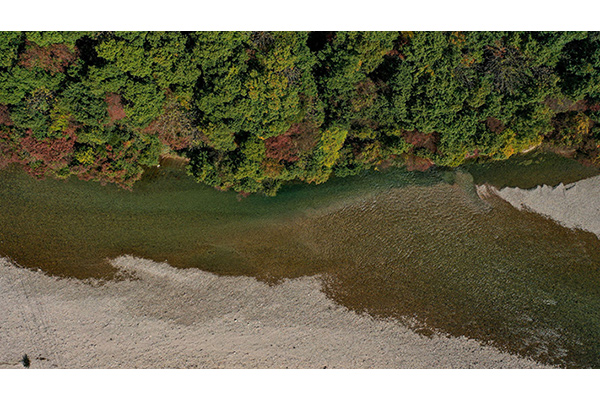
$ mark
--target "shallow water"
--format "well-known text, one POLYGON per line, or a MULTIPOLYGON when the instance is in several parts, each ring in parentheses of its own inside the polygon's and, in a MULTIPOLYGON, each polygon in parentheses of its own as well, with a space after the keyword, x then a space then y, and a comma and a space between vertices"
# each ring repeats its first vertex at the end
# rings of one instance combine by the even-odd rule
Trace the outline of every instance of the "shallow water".
POLYGON ((555 186, 561 183, 567 184, 600 174, 599 168, 587 167, 574 161, 551 152, 533 151, 526 154, 517 154, 506 160, 481 163, 470 162, 461 168, 473 175, 476 184, 488 183, 499 188, 508 187, 516 187, 527 189, 543 184, 550 186, 555 186))
POLYGON ((594 234, 567 229, 536 214, 518 211, 497 197, 484 201, 475 194, 474 181, 497 183, 502 175, 524 185, 568 183, 597 173, 571 161, 533 153, 515 161, 483 167, 473 166, 456 171, 409 172, 397 170, 333 180, 320 186, 290 185, 274 198, 252 196, 245 198, 199 185, 176 168, 151 169, 132 192, 73 179, 35 181, 16 169, 0 171, 0 253, 27 267, 38 268, 57 276, 119 278, 106 260, 125 253, 169 263, 180 268, 194 267, 224 275, 247 275, 276 284, 279 279, 321 274, 325 291, 331 298, 354 311, 406 321, 422 334, 438 333, 468 336, 544 362, 567 367, 600 367, 600 242, 594 234), (536 165, 531 177, 521 165, 536 165))

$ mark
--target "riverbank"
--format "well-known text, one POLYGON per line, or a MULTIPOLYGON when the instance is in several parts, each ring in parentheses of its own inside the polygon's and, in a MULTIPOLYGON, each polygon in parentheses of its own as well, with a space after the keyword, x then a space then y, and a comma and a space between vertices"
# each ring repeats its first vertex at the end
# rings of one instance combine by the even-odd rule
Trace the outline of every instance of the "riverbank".
POLYGON ((419 335, 395 320, 377 320, 367 315, 360 315, 335 303, 323 294, 318 276, 289 279, 277 285, 269 285, 248 277, 225 277, 194 269, 175 269, 166 264, 125 256, 112 261, 122 274, 122 280, 106 282, 55 278, 41 272, 17 267, 6 259, 0 258, 0 315, 2 339, 0 343, 0 366, 6 368, 23 368, 20 361, 26 353, 31 362, 30 368, 497 368, 538 368, 543 366, 530 360, 502 352, 495 348, 464 337, 428 336, 419 335))
POLYGON ((525 189, 510 187, 499 189, 486 185, 477 186, 478 194, 482 197, 494 194, 508 202, 517 209, 533 211, 546 216, 569 228, 577 228, 591 232, 600 237, 600 176, 597 176, 566 185, 560 184, 554 187, 544 185, 531 189, 525 189))

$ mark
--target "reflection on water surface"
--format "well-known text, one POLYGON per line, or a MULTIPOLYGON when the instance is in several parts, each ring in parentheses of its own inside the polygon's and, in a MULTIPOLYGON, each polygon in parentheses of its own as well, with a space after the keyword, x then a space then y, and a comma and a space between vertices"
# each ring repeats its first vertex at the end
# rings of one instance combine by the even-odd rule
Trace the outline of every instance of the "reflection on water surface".
MULTIPOLYGON (((479 200, 472 184, 504 176, 510 177, 515 168, 523 180, 533 179, 513 165, 497 164, 494 168, 473 166, 459 171, 404 172, 399 170, 335 180, 320 186, 291 185, 275 198, 257 196, 241 199, 234 193, 222 193, 195 183, 176 168, 150 169, 143 181, 130 192, 77 180, 37 182, 17 170, 0 171, 0 252, 25 266, 61 276, 113 278, 115 272, 105 260, 125 253, 167 262, 176 267, 194 267, 220 274, 253 276, 275 284, 277 280, 321 273, 327 295, 350 309, 380 317, 392 317, 412 323, 420 332, 430 331, 471 337, 541 361, 564 366, 600 367, 600 241, 590 233, 566 229, 538 215, 518 211, 499 199, 479 200)), ((522 163, 536 164, 538 183, 557 184, 544 179, 561 179, 564 183, 597 173, 561 159, 560 171, 551 170, 558 163, 534 153, 522 159, 522 163)))

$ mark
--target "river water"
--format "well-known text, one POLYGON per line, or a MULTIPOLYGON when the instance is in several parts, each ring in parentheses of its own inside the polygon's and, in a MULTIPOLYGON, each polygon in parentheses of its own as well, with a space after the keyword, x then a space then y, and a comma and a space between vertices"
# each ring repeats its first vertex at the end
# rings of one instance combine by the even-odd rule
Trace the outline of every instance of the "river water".
POLYGON ((566 367, 600 367, 600 241, 592 233, 567 229, 539 215, 517 210, 499 198, 479 199, 474 184, 486 183, 527 188, 540 184, 570 183, 600 173, 553 154, 531 153, 493 164, 469 165, 459 169, 410 172, 398 169, 330 181, 318 186, 300 184, 288 185, 274 199, 256 195, 245 198, 230 192, 220 192, 194 182, 176 162, 165 160, 162 167, 150 169, 131 192, 76 179, 35 181, 16 168, 0 171, 0 253, 29 268, 38 268, 52 275, 77 278, 124 279, 107 261, 124 253, 165 262, 180 268, 197 268, 223 275, 248 275, 275 285, 282 279, 319 274, 326 294, 341 305, 360 313, 402 321, 423 335, 439 334, 469 337, 545 363, 566 367))

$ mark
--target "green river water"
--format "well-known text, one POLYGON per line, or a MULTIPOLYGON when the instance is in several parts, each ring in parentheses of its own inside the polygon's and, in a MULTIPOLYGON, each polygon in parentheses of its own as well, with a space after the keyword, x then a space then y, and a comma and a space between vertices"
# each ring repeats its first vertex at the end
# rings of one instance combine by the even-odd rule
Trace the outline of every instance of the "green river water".
POLYGON ((194 182, 176 162, 164 160, 162 167, 150 169, 132 191, 72 179, 35 181, 16 168, 0 171, 0 253, 29 268, 38 268, 51 275, 79 278, 123 279, 107 260, 125 253, 165 262, 180 268, 197 268, 223 275, 247 275, 274 285, 282 279, 319 274, 325 293, 336 302, 356 312, 403 321, 425 336, 434 333, 469 337, 542 362, 565 367, 600 367, 600 241, 592 233, 567 229, 537 214, 518 211, 500 199, 480 200, 473 185, 483 183, 528 188, 540 184, 572 183, 600 172, 549 153, 530 153, 492 164, 466 166, 457 170, 418 172, 394 170, 329 181, 321 186, 289 185, 273 198, 256 195, 244 198, 230 192, 220 192, 194 182))

